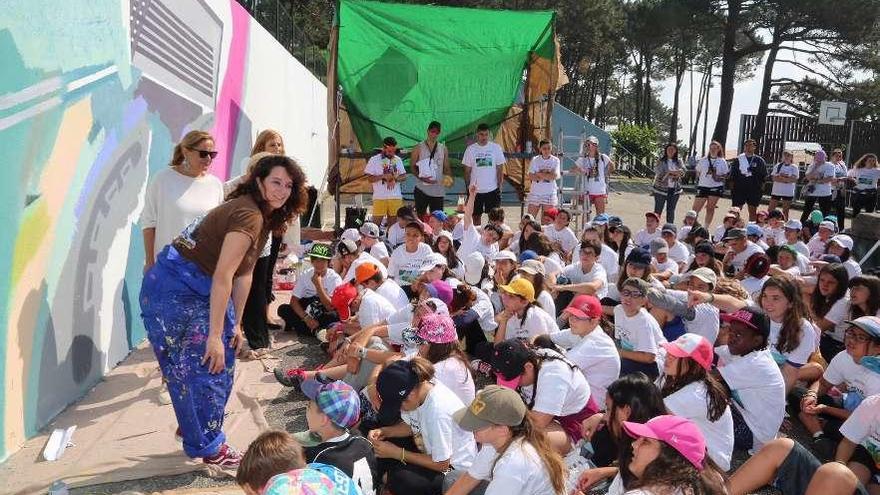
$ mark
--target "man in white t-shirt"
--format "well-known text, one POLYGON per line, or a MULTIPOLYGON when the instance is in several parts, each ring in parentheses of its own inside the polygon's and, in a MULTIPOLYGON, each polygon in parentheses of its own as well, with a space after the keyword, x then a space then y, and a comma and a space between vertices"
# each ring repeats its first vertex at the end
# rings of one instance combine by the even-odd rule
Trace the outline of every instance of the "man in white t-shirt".
POLYGON ((380 153, 370 158, 364 170, 373 188, 373 222, 378 225, 382 224, 383 218, 387 216, 387 225, 392 225, 396 220, 396 212, 403 205, 402 194, 399 184, 406 179, 406 171, 400 158, 396 155, 397 147, 396 139, 392 137, 386 137, 383 141, 383 146, 380 153))
POLYGON ((330 246, 322 243, 313 243, 307 255, 311 262, 312 267, 304 272, 299 276, 292 292, 289 304, 282 304, 278 309, 278 314, 285 322, 285 329, 294 330, 302 334, 314 332, 338 320, 338 316, 333 311, 331 297, 336 288, 342 284, 342 279, 337 273, 329 268, 329 261, 332 256, 332 250, 330 246))
POLYGON ((793 163, 793 154, 787 150, 783 152, 783 161, 772 167, 770 174, 773 182, 768 210, 772 211, 781 204, 783 213, 787 218, 790 205, 794 198, 796 190, 796 185, 800 175, 800 170, 798 166, 793 163))
POLYGON ((466 148, 462 160, 465 176, 465 184, 477 186, 477 194, 475 206, 472 215, 474 225, 481 225, 481 215, 500 205, 501 201, 501 187, 503 183, 505 158, 502 148, 496 143, 489 141, 489 125, 482 123, 477 126, 476 136, 477 140, 466 148))
POLYGON ((381 262, 387 267, 389 263, 389 254, 386 244, 379 238, 380 234, 379 227, 375 224, 371 222, 366 222, 359 228, 360 238, 360 249, 369 254, 381 262))
POLYGON ((691 255, 687 247, 683 243, 678 241, 677 234, 677 227, 671 223, 666 223, 661 230, 661 236, 666 242, 669 248, 668 257, 678 265, 678 273, 684 272, 687 267, 687 262, 691 255))
POLYGON ((722 240, 728 248, 728 250, 723 260, 723 264, 727 267, 732 266, 735 276, 740 279, 744 278, 746 274, 742 272, 746 262, 753 254, 760 253, 764 253, 764 250, 754 243, 748 240, 746 229, 734 228, 728 230, 726 235, 722 240))
POLYGON ((357 267, 355 275, 355 281, 364 288, 359 298, 361 299, 357 314, 357 321, 361 328, 364 328, 386 320, 397 311, 395 306, 384 297, 375 291, 382 285, 384 280, 377 264, 366 262, 357 267))
POLYGON ((666 342, 658 323, 650 314, 645 307, 647 303, 647 295, 650 285, 647 281, 633 277, 626 280, 620 289, 621 303, 614 308, 614 336, 621 359, 621 375, 642 372, 654 379, 658 376, 664 360, 665 352, 660 345, 666 342))
POLYGON ((635 245, 644 249, 647 249, 653 239, 660 238, 661 234, 659 227, 660 218, 658 214, 652 211, 645 213, 645 228, 638 231, 633 238, 635 245))
POLYGON ((620 268, 619 261, 619 254, 603 242, 603 239, 596 226, 596 221, 601 219, 602 215, 598 215, 593 222, 587 223, 582 234, 582 240, 593 241, 600 242, 601 250, 598 261, 605 270, 609 284, 613 284, 617 281, 620 268))
POLYGON ((864 400, 855 410, 840 428, 840 433, 843 437, 835 455, 835 461, 847 464, 853 472, 857 473, 860 482, 867 487, 869 493, 880 493, 880 395, 874 395, 864 400))

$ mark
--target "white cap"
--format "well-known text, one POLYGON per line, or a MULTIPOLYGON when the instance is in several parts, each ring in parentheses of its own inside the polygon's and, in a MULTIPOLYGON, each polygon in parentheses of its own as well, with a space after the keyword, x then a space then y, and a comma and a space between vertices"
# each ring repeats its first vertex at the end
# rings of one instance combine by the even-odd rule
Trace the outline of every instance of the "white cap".
POLYGON ((428 298, 425 302, 431 302, 436 309, 435 314, 445 315, 449 315, 448 307, 443 301, 438 298, 428 298))
POLYGON ((847 249, 852 250, 854 245, 854 241, 851 237, 847 235, 839 234, 831 238, 831 242, 834 242, 840 246, 847 249))
POLYGON ((697 212, 694 210, 690 210, 686 213, 685 217, 697 218, 697 212))
POLYGON ((518 269, 518 271, 534 275, 538 274, 545 275, 545 268, 542 262, 538 260, 532 259, 524 262, 518 269))
POLYGON ((463 261, 464 267, 464 278, 465 282, 471 285, 476 285, 480 280, 483 268, 486 264, 486 260, 480 252, 474 251, 466 256, 463 261))
POLYGON ((832 232, 836 232, 837 230, 836 226, 834 222, 828 221, 823 221, 819 223, 819 228, 825 228, 832 231, 832 232))
POLYGON ((790 219, 792 220, 787 221, 784 226, 785 229, 797 230, 798 231, 802 230, 802 223, 798 220, 794 219, 790 219))
POLYGON ((502 260, 509 260, 515 262, 517 261, 517 257, 511 250, 506 249, 498 252, 494 255, 493 260, 497 262, 497 261, 502 260))
POLYGON ((419 270, 423 273, 428 271, 439 265, 442 266, 448 266, 448 262, 446 258, 440 253, 433 252, 426 256, 419 270))
POLYGON ((446 230, 441 230, 435 234, 435 238, 446 237, 451 243, 453 240, 453 234, 450 232, 446 230))
POLYGON ((587 138, 587 142, 592 143, 598 145, 599 143, 599 141, 597 137, 592 135, 587 138))
POLYGON ((361 240, 361 235, 358 229, 352 228, 344 230, 341 236, 341 240, 350 240, 354 242, 357 242, 361 240))

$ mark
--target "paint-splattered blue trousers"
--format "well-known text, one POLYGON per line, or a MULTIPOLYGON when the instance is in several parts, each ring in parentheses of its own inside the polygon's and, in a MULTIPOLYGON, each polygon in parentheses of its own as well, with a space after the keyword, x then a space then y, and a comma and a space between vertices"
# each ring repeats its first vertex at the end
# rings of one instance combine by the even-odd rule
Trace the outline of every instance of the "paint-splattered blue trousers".
POLYGON ((214 456, 226 439, 222 429, 225 409, 232 387, 235 358, 234 350, 228 347, 233 334, 234 310, 231 301, 226 311, 222 340, 226 351, 224 372, 210 375, 207 365, 202 364, 209 332, 209 303, 211 278, 192 262, 184 258, 171 246, 166 246, 158 256, 156 263, 145 275, 140 294, 141 311, 148 336, 167 384, 176 417, 182 433, 184 452, 191 457, 214 456))

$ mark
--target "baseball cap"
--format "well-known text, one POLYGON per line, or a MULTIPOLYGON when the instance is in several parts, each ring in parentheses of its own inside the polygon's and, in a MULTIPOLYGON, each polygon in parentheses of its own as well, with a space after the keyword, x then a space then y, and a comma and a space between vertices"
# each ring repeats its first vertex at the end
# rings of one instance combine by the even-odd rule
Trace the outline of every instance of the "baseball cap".
POLYGON ((558 214, 558 209, 554 207, 550 207, 543 210, 543 216, 548 216, 554 219, 555 219, 558 214))
POLYGON ((321 243, 313 243, 310 247, 307 255, 309 258, 328 259, 332 258, 332 251, 329 245, 321 243))
POLYGON ((737 228, 731 228, 733 229, 728 229, 726 234, 722 240, 722 241, 726 241, 740 239, 747 237, 747 232, 745 229, 737 228))
POLYGON ((702 253, 712 256, 714 256, 715 252, 715 249, 711 242, 703 241, 695 246, 694 250, 695 254, 702 253))
POLYGON ((618 216, 613 215, 609 216, 608 221, 609 226, 618 226, 623 225, 623 221, 622 220, 619 216, 618 216))
POLYGON ((431 252, 425 257, 423 262, 420 268, 420 272, 424 273, 438 266, 448 266, 448 261, 445 256, 439 253, 431 252))
POLYGON ((573 298, 570 304, 563 311, 574 317, 581 319, 596 319, 602 317, 602 309, 600 301, 595 296, 583 294, 580 294, 573 298))
POLYGON ((759 252, 751 255, 746 262, 743 269, 749 275, 756 278, 763 278, 769 271, 771 260, 765 253, 759 252))
POLYGON ((824 254, 820 257, 820 261, 822 261, 828 263, 840 263, 842 262, 839 256, 831 254, 824 254))
POLYGON ((644 423, 623 421, 623 428, 632 438, 649 438, 661 441, 673 448, 699 470, 703 470, 706 453, 706 446, 704 437, 699 428, 691 421, 681 417, 670 415, 661 415, 651 419, 644 423))
POLYGON ((880 339, 880 317, 874 316, 863 316, 853 320, 843 320, 850 325, 855 326, 869 334, 875 339, 880 339))
POLYGON ((431 211, 431 216, 438 220, 442 222, 446 222, 448 220, 448 216, 444 211, 440 210, 436 210, 432 212, 431 211))
POLYGON ((445 237, 451 242, 453 242, 453 234, 450 232, 446 230, 441 230, 434 236, 438 239, 441 237, 445 237))
POLYGON ((684 333, 673 342, 661 343, 661 346, 665 348, 669 354, 679 358, 691 358, 707 371, 711 369, 714 356, 713 346, 706 338, 700 335, 692 333, 684 333))
POLYGON ((464 278, 465 282, 471 285, 475 285, 479 283, 486 261, 481 253, 474 251, 466 256, 463 261, 464 267, 464 278))
POLYGON ((583 229, 584 232, 589 231, 598 231, 597 225, 593 222, 586 222, 588 223, 584 224, 583 229))
POLYGON ((351 482, 346 480, 344 485, 340 480, 345 480, 344 473, 336 467, 324 464, 319 464, 320 468, 309 467, 300 469, 295 469, 272 476, 260 491, 260 495, 330 495, 341 492, 347 493, 351 482))
POLYGON ((417 335, 426 342, 440 344, 455 342, 458 338, 454 323, 449 315, 435 313, 425 315, 420 319, 417 331, 417 335))
POLYGON ((350 254, 356 254, 358 249, 357 244, 353 241, 349 239, 343 239, 338 243, 337 247, 337 251, 341 257, 350 254))
POLYGON ((728 213, 733 213, 736 217, 740 216, 741 212, 741 208, 740 207, 732 206, 727 209, 728 213))
POLYGON ((707 239, 710 237, 708 230, 704 226, 701 226, 694 228, 688 233, 695 238, 700 237, 698 238, 707 239))
POLYGON ((402 403, 408 395, 419 383, 418 377, 413 369, 411 360, 397 360, 385 367, 379 374, 376 381, 376 391, 381 399, 381 404, 378 411, 378 419, 381 425, 387 426, 396 423, 400 417, 400 410, 402 403))
POLYGON ((381 273, 378 267, 375 263, 369 262, 364 262, 357 266, 355 270, 355 280, 359 283, 363 283, 378 273, 381 273))
POLYGON ((660 215, 652 211, 645 213, 645 218, 650 217, 656 219, 659 223, 660 219, 660 215))
POLYGON ((825 228, 831 230, 832 232, 836 232, 836 226, 833 222, 829 221, 823 221, 818 224, 819 228, 825 228))
POLYGON ((668 245, 666 241, 660 238, 656 238, 651 240, 650 245, 650 252, 655 255, 663 253, 668 253, 669 249, 668 245))
POLYGON ((609 222, 609 217, 607 214, 603 213, 598 215, 597 215, 593 218, 592 223, 594 225, 607 225, 609 222))
POLYGON ((372 238, 378 238, 380 235, 380 231, 378 226, 374 223, 370 222, 366 222, 360 227, 359 231, 361 235, 372 238))
POLYGON ((697 218, 698 215, 696 211, 694 210, 690 210, 686 212, 685 217, 686 218, 697 218))
POLYGON ((714 287, 717 282, 717 275, 710 269, 706 267, 701 267, 689 272, 684 274, 685 279, 692 277, 698 278, 704 282, 710 284, 714 287))
POLYGON ((787 244, 783 244, 779 246, 778 251, 779 252, 785 251, 790 253, 795 259, 797 259, 798 253, 793 247, 787 244))
POLYGON ((722 313, 720 316, 721 320, 727 323, 740 323, 762 334, 765 338, 769 336, 770 330, 770 321, 767 315, 760 309, 752 307, 745 307, 731 313, 722 313))
POLYGON ((814 210, 810 213, 809 217, 809 221, 817 225, 824 220, 824 216, 820 210, 814 210))
POLYGON ((522 263, 528 260, 538 259, 538 255, 535 251, 531 250, 526 250, 522 252, 521 252, 519 257, 519 261, 522 263))
POLYGON ((635 265, 648 266, 651 264, 651 257, 650 253, 639 247, 634 247, 629 254, 626 259, 626 263, 635 265))
POLYGON ((670 233, 677 234, 677 226, 672 223, 665 223, 661 229, 661 233, 665 233, 669 232, 670 233))
POLYGON ((524 261, 522 264, 517 270, 531 275, 535 275, 537 274, 544 275, 546 274, 544 265, 540 261, 535 259, 534 259, 524 261))
POLYGON ((443 300, 434 297, 430 297, 423 302, 430 303, 435 308, 433 312, 437 314, 442 314, 449 315, 449 310, 447 304, 443 300))
POLYGON ((789 220, 784 224, 784 228, 787 229, 800 231, 803 227, 801 222, 799 220, 795 219, 790 219, 792 220, 789 220))
POLYGON ((747 236, 755 236, 760 238, 764 236, 764 233, 762 228, 756 224, 748 224, 746 228, 747 236))
POLYGON ((511 389, 496 385, 488 385, 478 393, 469 406, 461 409, 453 414, 453 418, 460 428, 466 431, 478 431, 493 425, 515 426, 520 425, 528 412, 528 410, 519 393, 511 389))
POLYGON ((437 280, 425 285, 425 289, 432 298, 436 298, 442 301, 447 306, 451 303, 453 296, 453 292, 449 283, 443 280, 437 280))
POLYGON ((496 373, 496 380, 498 385, 515 390, 518 386, 526 364, 532 356, 532 351, 523 340, 517 339, 508 339, 495 345, 491 360, 492 366, 496 373))
POLYGON ((361 404, 358 392, 345 382, 338 380, 328 383, 322 383, 314 379, 302 381, 300 388, 304 395, 316 403, 321 411, 337 426, 344 429, 352 428, 358 421, 360 416, 361 404))
POLYGON ((508 284, 499 286, 500 290, 509 294, 516 295, 524 298, 529 302, 535 302, 535 294, 533 284, 529 281, 521 277, 516 277, 508 284))
POLYGON ((351 315, 350 308, 350 304, 358 296, 357 288, 350 283, 344 283, 336 287, 331 297, 331 304, 336 311, 339 317, 342 321, 349 319, 351 315))
POLYGON ((533 215, 529 213, 527 213, 522 217, 521 221, 523 222, 530 221, 534 221, 535 219, 533 215))
POLYGON ((760 210, 756 212, 756 216, 759 217, 763 216, 766 217, 770 214, 769 213, 767 210, 760 210))
POLYGON ((775 209, 768 212, 768 218, 772 219, 777 218, 782 219, 784 218, 784 214, 782 210, 778 209, 775 209))
POLYGON ((516 254, 511 251, 507 249, 499 251, 494 255, 493 260, 497 262, 497 261, 502 260, 509 260, 515 262, 517 262, 516 254))
POLYGON ((349 240, 355 243, 361 239, 361 236, 359 230, 354 228, 349 228, 344 230, 340 238, 343 240, 349 240))
POLYGON ((645 294, 647 294, 648 290, 651 288, 651 284, 643 279, 635 277, 630 277, 623 282, 622 287, 629 286, 635 287, 645 294))
POLYGON ((592 135, 587 138, 587 142, 590 143, 597 145, 599 144, 599 141, 597 137, 592 135))
POLYGON ((732 219, 738 219, 739 217, 739 215, 735 213, 729 212, 724 215, 723 220, 732 219))
POLYGON ((852 250, 854 245, 854 241, 849 235, 839 234, 831 238, 831 242, 834 242, 840 246, 847 249, 852 250))

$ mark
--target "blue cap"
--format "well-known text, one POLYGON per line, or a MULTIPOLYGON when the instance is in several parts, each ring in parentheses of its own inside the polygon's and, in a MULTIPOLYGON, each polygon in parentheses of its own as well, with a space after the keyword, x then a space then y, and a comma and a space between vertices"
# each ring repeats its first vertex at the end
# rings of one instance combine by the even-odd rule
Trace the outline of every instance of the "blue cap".
POLYGON ((611 226, 619 226, 623 224, 623 223, 622 219, 618 216, 612 215, 608 217, 608 224, 611 226))
POLYGON ((431 213, 431 217, 432 216, 436 219, 442 222, 444 222, 448 220, 448 216, 444 211, 440 210, 436 210, 431 213))
POLYGON ((595 218, 591 221, 595 225, 605 225, 609 223, 610 217, 606 214, 602 213, 594 217, 595 218))
POLYGON ((626 259, 626 263, 648 266, 651 264, 651 254, 647 251, 639 247, 634 247, 626 259))
POLYGON ((830 254, 825 254, 820 257, 820 261, 822 261, 828 263, 841 263, 841 259, 836 255, 830 254))
POLYGON ((521 263, 528 260, 537 259, 538 255, 535 251, 531 250, 525 250, 520 254, 519 259, 520 263, 521 263))
POLYGON ((746 226, 747 236, 756 236, 760 238, 764 236, 764 233, 762 228, 756 224, 750 224, 746 226))
POLYGON ((845 320, 845 323, 858 327, 876 339, 880 338, 880 317, 872 316, 863 316, 853 320, 845 320))

